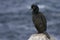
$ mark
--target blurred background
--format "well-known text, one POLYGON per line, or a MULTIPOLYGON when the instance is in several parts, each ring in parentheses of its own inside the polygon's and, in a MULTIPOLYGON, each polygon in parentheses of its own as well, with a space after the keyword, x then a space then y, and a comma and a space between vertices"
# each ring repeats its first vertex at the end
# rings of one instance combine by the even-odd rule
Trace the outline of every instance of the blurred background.
POLYGON ((52 35, 57 39, 55 40, 60 40, 60 0, 0 0, 0 40, 27 40, 31 35, 32 34, 37 33, 37 32, 33 24, 32 19, 32 15, 30 7, 33 3, 37 4, 39 7, 41 12, 46 16, 48 29, 47 30, 48 33, 52 35))

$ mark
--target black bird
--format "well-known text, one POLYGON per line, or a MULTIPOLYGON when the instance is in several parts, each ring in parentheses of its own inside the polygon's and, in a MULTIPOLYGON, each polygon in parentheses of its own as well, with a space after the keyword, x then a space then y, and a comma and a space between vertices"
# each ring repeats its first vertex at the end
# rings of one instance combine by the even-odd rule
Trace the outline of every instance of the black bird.
POLYGON ((46 35, 49 39, 50 37, 46 31, 47 29, 47 22, 45 16, 44 17, 43 13, 39 12, 39 7, 37 5, 33 4, 32 6, 31 4, 32 14, 32 20, 34 24, 36 29, 37 29, 38 33, 42 33, 46 34, 46 35))

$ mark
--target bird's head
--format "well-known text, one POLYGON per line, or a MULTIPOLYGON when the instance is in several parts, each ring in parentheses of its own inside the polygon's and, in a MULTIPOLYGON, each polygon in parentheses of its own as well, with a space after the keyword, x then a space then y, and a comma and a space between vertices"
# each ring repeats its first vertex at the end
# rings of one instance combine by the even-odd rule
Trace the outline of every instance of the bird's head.
POLYGON ((37 11, 38 13, 39 9, 38 6, 34 4, 33 5, 32 3, 31 8, 34 12, 37 11))

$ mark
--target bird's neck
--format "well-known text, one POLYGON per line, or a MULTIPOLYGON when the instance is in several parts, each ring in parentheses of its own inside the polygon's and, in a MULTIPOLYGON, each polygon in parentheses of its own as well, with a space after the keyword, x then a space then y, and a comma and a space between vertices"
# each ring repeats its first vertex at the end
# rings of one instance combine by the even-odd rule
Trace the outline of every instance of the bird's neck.
POLYGON ((35 10, 37 11, 33 11, 33 14, 39 14, 39 11, 35 10))

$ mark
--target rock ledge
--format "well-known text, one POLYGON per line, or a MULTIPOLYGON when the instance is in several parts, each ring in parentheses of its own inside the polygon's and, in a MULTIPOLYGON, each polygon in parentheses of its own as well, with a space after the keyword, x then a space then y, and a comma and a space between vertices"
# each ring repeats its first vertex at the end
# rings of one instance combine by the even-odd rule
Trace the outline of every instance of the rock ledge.
POLYGON ((32 34, 30 38, 27 40, 55 40, 54 37, 53 38, 50 34, 50 39, 47 38, 45 34, 41 33, 42 34, 32 34))

